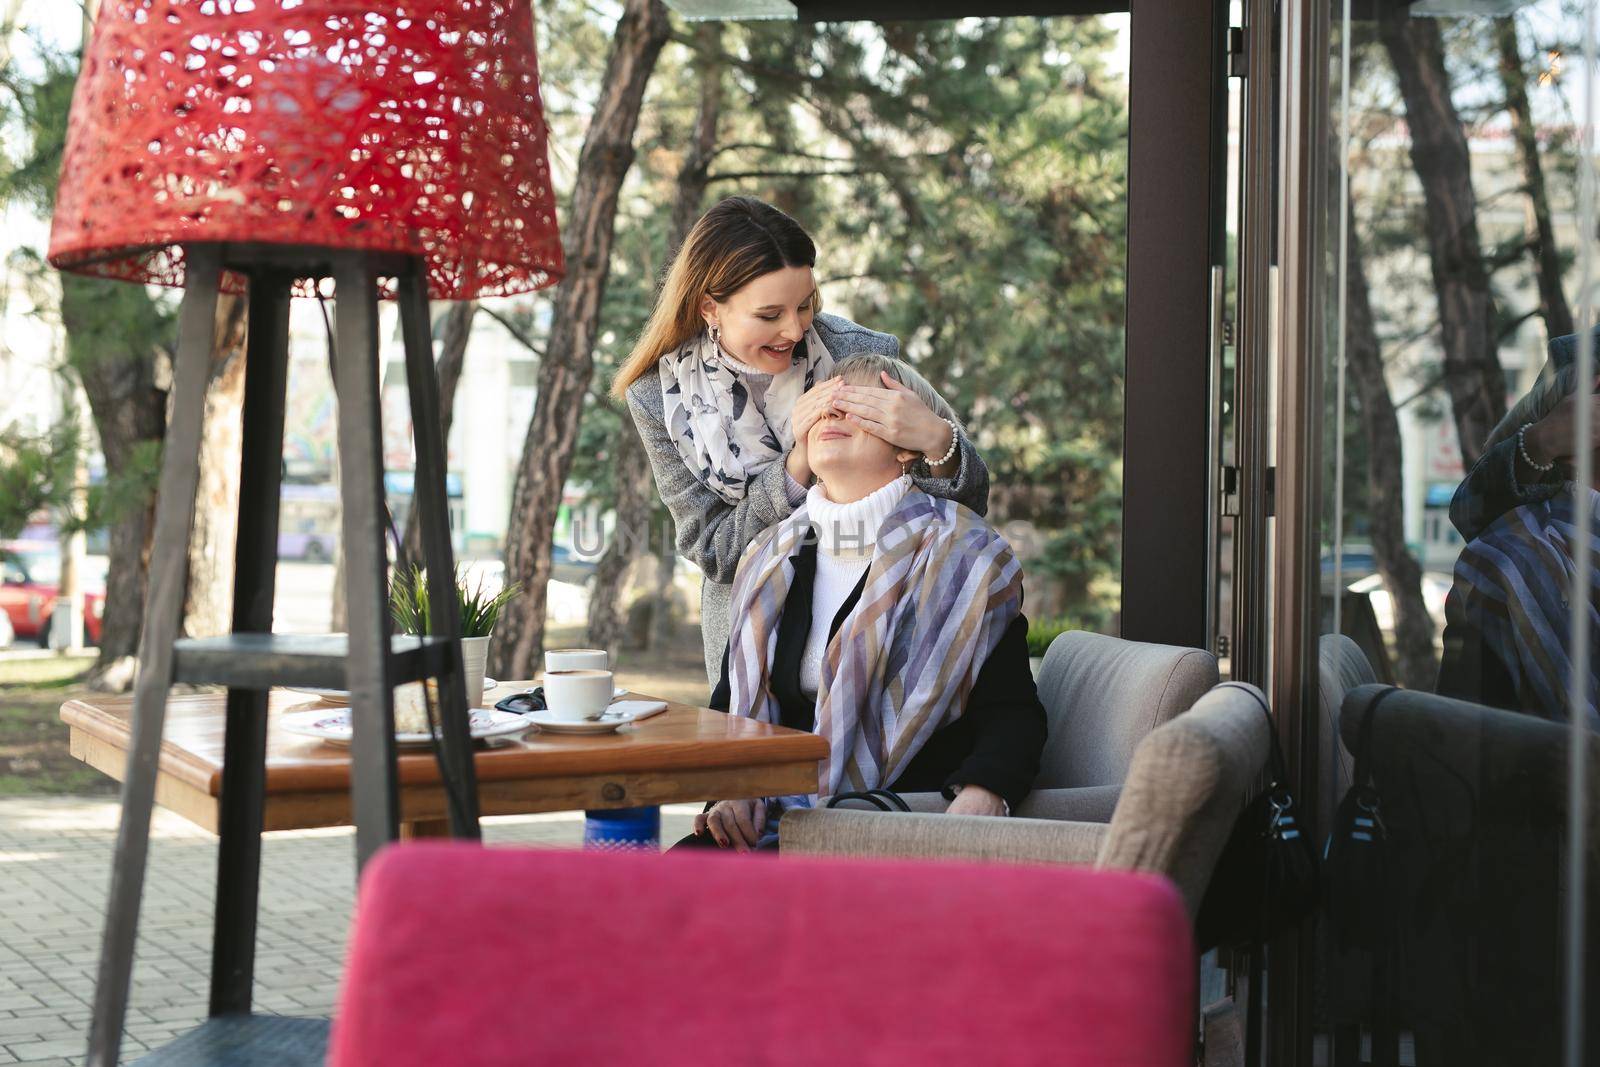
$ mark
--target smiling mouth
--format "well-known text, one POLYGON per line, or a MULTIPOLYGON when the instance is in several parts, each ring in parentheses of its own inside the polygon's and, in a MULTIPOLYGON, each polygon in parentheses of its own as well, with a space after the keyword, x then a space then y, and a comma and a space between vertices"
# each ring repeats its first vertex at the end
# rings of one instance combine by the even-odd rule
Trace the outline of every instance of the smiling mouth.
POLYGON ((762 350, 777 356, 786 356, 791 354, 794 348, 793 343, 782 347, 770 346, 762 346, 762 350))

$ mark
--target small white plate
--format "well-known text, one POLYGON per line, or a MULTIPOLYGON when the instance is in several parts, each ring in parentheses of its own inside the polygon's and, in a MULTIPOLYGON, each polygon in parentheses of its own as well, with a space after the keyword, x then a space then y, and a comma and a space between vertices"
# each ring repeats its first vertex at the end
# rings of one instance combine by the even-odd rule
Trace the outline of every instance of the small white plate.
MULTIPOLYGON (((281 719, 282 728, 288 733, 316 738, 335 745, 349 746, 353 735, 349 712, 346 708, 285 712, 281 719)), ((503 740, 525 733, 533 724, 529 717, 489 708, 471 710, 468 729, 473 740, 503 740)), ((404 747, 427 746, 432 742, 431 734, 424 732, 397 733, 395 737, 397 745, 404 747)))
POLYGON ((530 712, 525 717, 545 732, 572 734, 596 734, 614 731, 621 726, 647 718, 665 711, 667 707, 666 702, 637 700, 633 701, 619 701, 612 704, 599 720, 575 720, 558 718, 547 710, 530 712))
MULTIPOLYGON (((349 691, 338 689, 325 689, 309 687, 293 687, 290 691, 312 696, 327 704, 342 705, 348 705, 350 700, 349 691)), ((497 687, 499 683, 494 679, 485 676, 484 683, 484 689, 485 693, 497 687)))
POLYGON ((350 695, 348 691, 340 689, 325 689, 306 687, 293 687, 290 691, 311 696, 326 704, 345 705, 349 703, 350 695))

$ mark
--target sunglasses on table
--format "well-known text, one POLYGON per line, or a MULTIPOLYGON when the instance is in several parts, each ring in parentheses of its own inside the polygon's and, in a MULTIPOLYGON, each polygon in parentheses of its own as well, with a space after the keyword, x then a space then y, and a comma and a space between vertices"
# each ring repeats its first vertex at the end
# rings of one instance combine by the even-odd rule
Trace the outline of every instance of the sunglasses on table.
POLYGON ((543 687, 539 686, 529 690, 511 695, 497 702, 495 706, 498 710, 518 714, 547 710, 543 687))

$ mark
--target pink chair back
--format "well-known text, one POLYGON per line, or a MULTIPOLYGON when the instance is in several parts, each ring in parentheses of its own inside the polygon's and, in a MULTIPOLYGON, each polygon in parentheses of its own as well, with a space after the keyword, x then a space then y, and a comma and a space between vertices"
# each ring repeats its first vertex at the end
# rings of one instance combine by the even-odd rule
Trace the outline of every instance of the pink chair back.
POLYGON ((332 1067, 533 1064, 1026 1064, 1173 1067, 1193 1063, 1195 980, 1190 924, 1178 891, 1159 877, 1073 868, 702 855, 667 856, 489 849, 451 843, 417 843, 390 848, 370 865, 363 881, 329 1062, 332 1067))

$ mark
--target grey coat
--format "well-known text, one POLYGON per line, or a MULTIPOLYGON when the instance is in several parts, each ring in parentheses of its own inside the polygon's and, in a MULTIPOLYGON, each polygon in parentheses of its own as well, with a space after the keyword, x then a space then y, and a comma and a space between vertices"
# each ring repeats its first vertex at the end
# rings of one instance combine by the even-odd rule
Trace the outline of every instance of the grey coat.
MULTIPOLYGON (((702 628, 708 681, 716 683, 728 637, 730 588, 744 548, 763 530, 790 515, 803 500, 803 494, 795 495, 784 461, 774 462, 750 481, 744 499, 732 506, 705 485, 684 463, 665 426, 664 407, 659 378, 653 369, 627 389, 627 403, 652 465, 658 492, 675 520, 677 552, 694 562, 702 571, 702 628)), ((960 465, 954 479, 931 478, 923 460, 913 467, 913 482, 928 494, 954 500, 982 515, 987 512, 988 470, 972 444, 963 436, 960 443, 960 465)), ((869 330, 839 316, 818 314, 813 325, 836 361, 864 351, 899 356, 899 340, 891 335, 869 330)))

